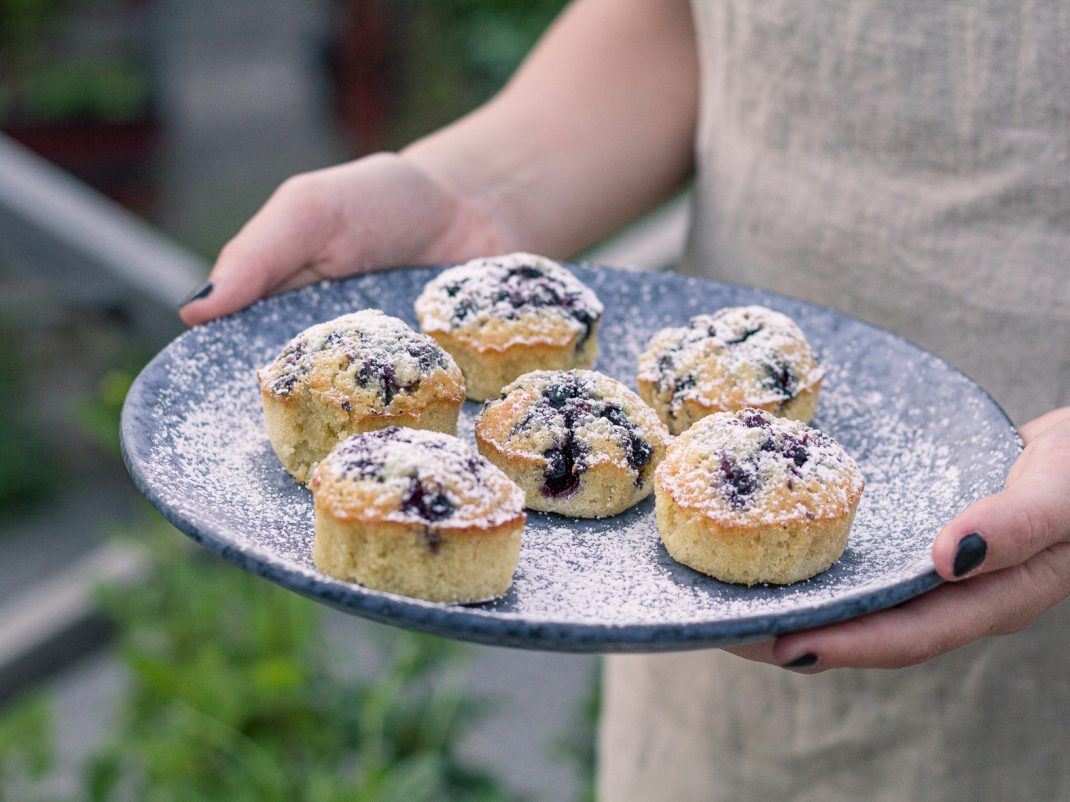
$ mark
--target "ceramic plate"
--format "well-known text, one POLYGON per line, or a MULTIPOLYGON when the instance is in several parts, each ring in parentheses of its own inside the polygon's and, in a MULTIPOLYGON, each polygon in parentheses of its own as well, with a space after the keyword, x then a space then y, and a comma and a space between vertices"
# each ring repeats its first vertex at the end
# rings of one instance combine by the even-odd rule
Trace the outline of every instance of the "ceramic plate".
MULTIPOLYGON (((530 512, 512 590, 498 601, 472 606, 433 604, 366 589, 319 574, 312 564, 313 514, 309 492, 292 481, 275 458, 263 428, 255 369, 269 362, 288 339, 310 325, 362 308, 376 306, 415 325, 412 302, 437 268, 395 270, 315 285, 264 300, 243 311, 181 335, 144 369, 126 398, 121 427, 124 455, 135 484, 171 523, 198 542, 246 570, 357 616, 454 638, 522 648, 595 652, 675 650, 728 645, 841 620, 897 604, 940 584, 931 566, 930 543, 942 524, 970 502, 998 490, 1022 444, 1005 414, 982 389, 943 361, 892 334, 832 311, 781 296, 696 278, 577 265, 572 270, 599 295, 606 308, 596 368, 634 388, 636 357, 655 330, 728 305, 763 304, 792 316, 808 336, 827 372, 814 425, 833 435, 858 462, 868 481, 845 553, 835 566, 813 579, 786 587, 726 585, 674 562, 659 542, 651 498, 618 517, 590 522, 530 512)), ((459 435, 470 442, 477 405, 468 401, 462 413, 459 435)))

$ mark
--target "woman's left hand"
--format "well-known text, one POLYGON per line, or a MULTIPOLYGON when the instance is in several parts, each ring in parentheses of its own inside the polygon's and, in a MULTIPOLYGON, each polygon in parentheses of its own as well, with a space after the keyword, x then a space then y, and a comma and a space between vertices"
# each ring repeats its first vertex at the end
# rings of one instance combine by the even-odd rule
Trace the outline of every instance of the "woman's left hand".
POLYGON ((948 582, 902 605, 843 622, 781 636, 775 640, 728 649, 740 656, 809 673, 840 667, 899 668, 919 663, 987 636, 1009 634, 1027 628, 1040 614, 1070 595, 1070 407, 1063 407, 1030 422, 1020 430, 1026 448, 1012 467, 1002 492, 977 501, 948 523, 935 537, 932 553, 935 569, 948 582))

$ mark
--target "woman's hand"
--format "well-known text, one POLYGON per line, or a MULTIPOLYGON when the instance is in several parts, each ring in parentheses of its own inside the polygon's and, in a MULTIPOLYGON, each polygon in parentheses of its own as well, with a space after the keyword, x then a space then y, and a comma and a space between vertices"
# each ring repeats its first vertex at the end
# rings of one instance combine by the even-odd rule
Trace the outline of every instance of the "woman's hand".
POLYGON ((1020 429, 1026 448, 1009 472, 1004 491, 975 502, 943 528, 931 547, 935 568, 947 583, 902 605, 837 624, 787 635, 771 641, 729 649, 737 655, 810 673, 837 667, 898 668, 916 664, 989 635, 1011 634, 1029 626, 1040 614, 1070 595, 1070 406, 1033 420, 1020 429))
POLYGON ((529 249, 553 257, 567 257, 612 232, 676 191, 691 175, 698 102, 698 62, 694 30, 688 0, 576 0, 558 19, 500 94, 462 119, 412 144, 400 154, 376 154, 345 165, 298 176, 285 182, 221 253, 206 285, 194 291, 180 313, 187 323, 196 324, 235 311, 260 297, 327 277, 338 277, 373 268, 448 262, 529 249))
POLYGON ((187 324, 194 325, 235 311, 264 296, 326 278, 337 278, 372 268, 457 261, 480 255, 504 252, 512 248, 465 200, 402 155, 375 154, 344 165, 292 177, 281 185, 262 208, 222 250, 205 286, 192 294, 199 297, 183 305, 179 313, 187 324))

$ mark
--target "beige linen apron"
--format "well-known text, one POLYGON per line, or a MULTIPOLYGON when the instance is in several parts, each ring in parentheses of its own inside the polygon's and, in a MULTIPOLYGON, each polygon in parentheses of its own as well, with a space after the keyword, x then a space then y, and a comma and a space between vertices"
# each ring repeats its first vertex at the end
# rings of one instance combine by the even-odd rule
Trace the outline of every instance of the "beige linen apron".
MULTIPOLYGON (((1070 2, 876 2, 872 0, 694 0, 703 71, 694 216, 685 270, 800 296, 893 329, 951 361, 992 392, 1018 423, 1070 401, 1070 2)), ((836 670, 809 677, 713 651, 607 658, 600 746, 600 799, 616 800, 1070 800, 1070 603, 1063 603, 1022 634, 984 640, 914 668, 897 671, 836 670)))

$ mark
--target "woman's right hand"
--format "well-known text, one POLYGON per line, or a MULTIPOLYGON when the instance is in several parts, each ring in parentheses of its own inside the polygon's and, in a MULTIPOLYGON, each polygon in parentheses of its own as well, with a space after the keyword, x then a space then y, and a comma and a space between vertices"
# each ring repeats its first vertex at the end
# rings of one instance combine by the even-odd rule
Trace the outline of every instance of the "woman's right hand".
POLYGON ((337 278, 375 268, 448 262, 512 250, 512 244, 496 233, 485 219, 459 196, 404 156, 381 152, 335 167, 294 176, 283 183, 258 212, 221 251, 209 277, 210 289, 179 309, 182 319, 191 326, 237 311, 261 297, 328 278, 337 278))
POLYGON ((698 56, 688 0, 577 0, 561 15, 504 90, 482 107, 396 154, 374 154, 351 163, 298 176, 285 182, 219 255, 206 293, 202 287, 180 311, 191 326, 238 310, 261 297, 322 279, 339 277, 374 268, 450 262, 526 249, 555 258, 566 258, 616 230, 680 188, 691 174, 698 103, 698 56))

